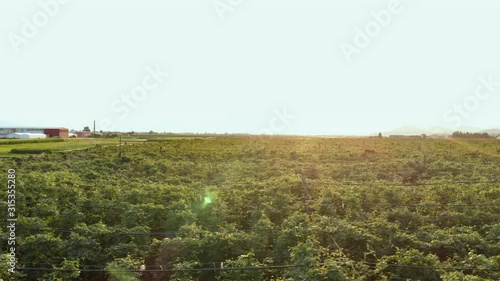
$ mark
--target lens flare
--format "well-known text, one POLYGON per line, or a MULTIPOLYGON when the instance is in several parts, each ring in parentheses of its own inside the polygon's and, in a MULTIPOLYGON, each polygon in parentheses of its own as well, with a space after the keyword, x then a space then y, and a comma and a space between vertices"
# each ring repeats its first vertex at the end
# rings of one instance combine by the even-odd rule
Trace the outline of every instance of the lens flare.
POLYGON ((204 205, 206 205, 212 203, 212 198, 209 196, 205 196, 204 199, 204 205))

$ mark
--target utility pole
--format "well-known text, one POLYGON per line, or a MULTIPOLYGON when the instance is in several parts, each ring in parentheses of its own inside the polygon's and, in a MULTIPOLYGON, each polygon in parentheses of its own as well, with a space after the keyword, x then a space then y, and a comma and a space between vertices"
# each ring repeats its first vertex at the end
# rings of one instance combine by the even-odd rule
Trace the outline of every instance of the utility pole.
POLYGON ((301 173, 301 178, 304 190, 304 201, 305 209, 304 209, 306 216, 305 227, 305 231, 306 241, 308 240, 309 234, 309 230, 311 223, 311 215, 309 207, 309 197, 308 186, 307 181, 305 176, 301 173))
POLYGON ((302 183, 303 183, 304 193, 304 198, 305 210, 308 215, 310 215, 309 205, 308 204, 309 198, 308 187, 306 179, 304 175, 301 175, 302 183))
POLYGON ((96 122, 94 119, 93 126, 93 136, 95 139, 96 134, 95 136, 96 132, 96 122))
POLYGON ((122 139, 120 135, 119 140, 119 155, 118 155, 120 159, 122 157, 121 140, 122 139))

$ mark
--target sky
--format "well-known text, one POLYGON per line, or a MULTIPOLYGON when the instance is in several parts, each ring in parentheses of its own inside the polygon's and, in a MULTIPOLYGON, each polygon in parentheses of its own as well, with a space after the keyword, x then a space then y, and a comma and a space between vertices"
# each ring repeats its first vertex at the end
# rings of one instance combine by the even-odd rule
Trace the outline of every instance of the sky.
POLYGON ((500 1, 404 0, 314 0, 148 0, 134 1, 112 0, 0 0, 0 126, 13 125, 63 127, 80 130, 96 121, 97 130, 215 133, 289 134, 333 135, 346 134, 368 134, 404 126, 459 128, 465 126, 483 128, 500 128, 500 38, 498 34, 500 1))

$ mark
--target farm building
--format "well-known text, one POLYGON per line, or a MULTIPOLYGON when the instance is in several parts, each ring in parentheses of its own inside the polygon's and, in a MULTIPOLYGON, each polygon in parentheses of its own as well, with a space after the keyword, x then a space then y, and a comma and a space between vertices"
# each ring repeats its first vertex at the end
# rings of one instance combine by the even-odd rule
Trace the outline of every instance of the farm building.
POLYGON ((85 138, 92 137, 92 132, 88 131, 73 131, 70 133, 76 134, 77 137, 81 138, 85 138))
POLYGON ((7 135, 7 138, 12 139, 40 139, 48 137, 44 134, 38 133, 12 133, 7 135))
POLYGON ((18 133, 39 134, 43 134, 47 136, 48 137, 58 137, 65 138, 69 137, 69 130, 66 128, 61 128, 39 127, 0 127, 0 138, 8 138, 9 133, 10 134, 18 133))
POLYGON ((427 136, 426 134, 423 134, 419 135, 390 135, 389 138, 394 139, 423 139, 427 138, 427 136))
POLYGON ((48 128, 44 129, 44 134, 45 134, 49 137, 55 137, 68 138, 69 136, 69 130, 66 128, 48 128))

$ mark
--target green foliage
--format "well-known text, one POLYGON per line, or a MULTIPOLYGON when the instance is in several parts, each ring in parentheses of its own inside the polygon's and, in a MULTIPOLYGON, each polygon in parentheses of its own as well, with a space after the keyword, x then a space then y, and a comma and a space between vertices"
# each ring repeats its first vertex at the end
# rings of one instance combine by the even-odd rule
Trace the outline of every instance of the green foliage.
POLYGON ((240 256, 233 260, 227 260, 223 264, 223 268, 232 269, 240 269, 238 270, 231 270, 223 271, 219 279, 220 280, 239 280, 246 281, 263 280, 263 272, 260 270, 253 270, 253 268, 257 268, 263 265, 256 259, 254 254, 250 252, 244 255, 240 255, 240 256))
MULTIPOLYGON (((0 275, 5 280, 140 280, 290 280, 478 280, 500 280, 500 215, 500 190, 499 186, 500 164, 497 142, 488 140, 393 140, 381 138, 337 139, 286 137, 230 137, 224 138, 194 138, 154 140, 150 142, 95 148, 67 153, 54 153, 0 161, 0 170, 16 169, 17 254, 19 267, 47 269, 36 271, 19 271, 15 277, 0 275), (158 270, 139 272, 141 264, 148 270, 158 270)), ((4 227, 0 232, 0 244, 5 250, 9 234, 4 227)), ((7 189, 2 189, 0 195, 7 199, 7 189)), ((0 212, 5 218, 7 209, 5 205, 0 212)))
POLYGON ((395 255, 387 256, 383 257, 377 264, 377 268, 375 273, 385 280, 398 279, 440 280, 439 260, 434 254, 426 254, 414 249, 410 250, 398 250, 395 255))
POLYGON ((125 258, 120 258, 113 261, 107 264, 106 268, 109 278, 108 280, 113 281, 139 281, 140 274, 139 273, 139 262, 135 261, 129 256, 125 258))
POLYGON ((47 138, 45 139, 26 139, 6 140, 0 140, 0 145, 15 145, 19 144, 42 143, 49 143, 60 142, 64 142, 64 139, 58 138, 47 138))
MULTIPOLYGON (((11 272, 8 270, 12 270, 11 265, 8 264, 11 262, 11 258, 9 254, 10 253, 5 253, 1 255, 0 256, 0 280, 10 281, 25 280, 26 276, 27 275, 23 272, 17 269, 20 266, 16 266, 13 271, 15 272, 11 272)), ((16 258, 16 262, 20 261, 18 260, 20 259, 16 258)))
POLYGON ((48 279, 51 280, 63 281, 70 280, 80 280, 79 261, 77 260, 66 260, 65 258, 65 260, 61 262, 60 266, 53 266, 56 271, 54 271, 50 274, 49 275, 48 279))
POLYGON ((47 153, 51 151, 50 149, 13 149, 9 152, 15 154, 38 154, 47 153))
POLYGON ((323 280, 335 280, 339 281, 360 280, 359 272, 355 269, 354 262, 346 257, 334 252, 333 253, 324 248, 320 247, 320 243, 315 240, 309 239, 305 242, 297 245, 291 248, 291 264, 298 267, 291 268, 288 273, 291 278, 297 278, 300 280, 312 280, 316 281, 323 280))

